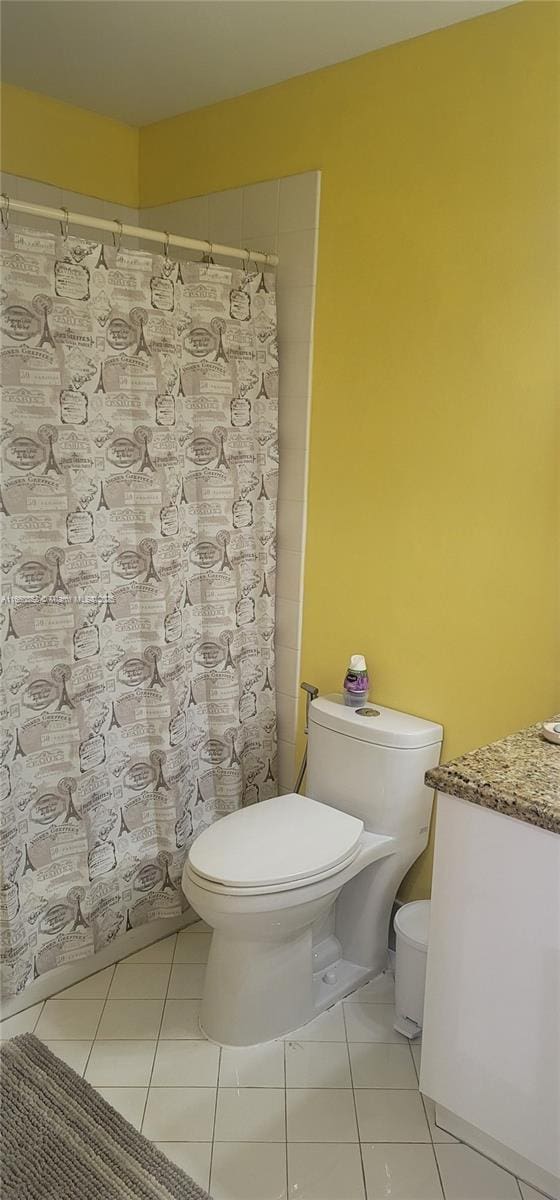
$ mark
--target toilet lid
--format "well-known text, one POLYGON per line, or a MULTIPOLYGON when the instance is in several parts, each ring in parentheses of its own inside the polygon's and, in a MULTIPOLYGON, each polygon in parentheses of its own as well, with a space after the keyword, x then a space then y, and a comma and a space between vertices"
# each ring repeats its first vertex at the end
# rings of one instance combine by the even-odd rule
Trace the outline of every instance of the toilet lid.
POLYGON ((347 860, 356 849, 363 830, 363 822, 355 817, 301 795, 294 793, 273 798, 230 814, 207 828, 193 843, 189 852, 189 862, 196 873, 205 878, 229 887, 264 887, 312 877, 347 860))

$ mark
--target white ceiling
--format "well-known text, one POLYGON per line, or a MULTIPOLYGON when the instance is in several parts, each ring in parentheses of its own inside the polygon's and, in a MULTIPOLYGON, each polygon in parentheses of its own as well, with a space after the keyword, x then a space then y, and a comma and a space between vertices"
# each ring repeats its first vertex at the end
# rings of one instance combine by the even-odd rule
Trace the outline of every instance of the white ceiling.
POLYGON ((118 119, 139 126, 263 87, 500 8, 517 0, 4 0, 1 9, 2 33, 2 78, 9 82, 118 119))

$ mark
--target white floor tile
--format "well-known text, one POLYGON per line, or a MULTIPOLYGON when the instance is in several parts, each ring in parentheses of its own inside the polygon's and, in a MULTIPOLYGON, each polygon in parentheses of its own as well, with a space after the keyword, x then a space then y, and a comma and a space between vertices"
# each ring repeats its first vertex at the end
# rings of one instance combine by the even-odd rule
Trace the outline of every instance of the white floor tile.
POLYGON ((390 971, 385 971, 369 982, 345 998, 345 1003, 367 1002, 372 1003, 387 1003, 394 1004, 394 977, 390 971))
POLYGON ((34 1030, 59 1057, 95 1086, 100 1093, 138 1129, 146 1107, 143 1132, 217 1200, 286 1200, 286 1104, 290 1200, 365 1200, 359 1150, 360 1137, 369 1200, 443 1200, 434 1150, 443 1181, 446 1200, 543 1200, 541 1194, 436 1127, 434 1102, 418 1093, 421 1042, 410 1043, 395 1032, 391 973, 384 974, 282 1041, 246 1048, 220 1048, 205 1039, 199 1028, 200 995, 211 934, 201 922, 146 949, 0 1024, 0 1038, 34 1030), (359 1130, 355 1122, 353 1082, 359 1130))
POLYGON ((427 1145, 393 1144, 378 1145, 362 1145, 362 1152, 368 1200, 444 1200, 439 1179, 433 1148, 427 1145))
POLYGON ((115 999, 109 998, 106 1002, 98 1033, 99 1039, 136 1040, 157 1040, 163 1008, 163 1000, 151 999, 115 999))
POLYGON ((33 1032, 35 1029, 43 1008, 43 1001, 28 1008, 23 1011, 3 1020, 0 1024, 0 1039, 5 1040, 23 1033, 33 1032))
POLYGON ((149 1138, 158 1141, 183 1141, 187 1138, 193 1141, 211 1141, 214 1119, 216 1088, 151 1087, 149 1092, 142 1132, 149 1138))
POLYGON ((457 1139, 447 1132, 436 1125, 435 1116, 435 1104, 430 1098, 423 1096, 422 1098, 429 1125, 432 1141, 436 1144, 457 1143, 457 1139))
POLYGON ((199 920, 187 926, 185 932, 199 934, 213 933, 212 929, 206 922, 199 920))
POLYGON ((147 963, 147 964, 168 963, 172 963, 176 942, 176 935, 173 934, 156 942, 149 946, 128 956, 123 961, 128 964, 147 963))
POLYGON ((169 964, 131 964, 127 962, 118 963, 109 992, 110 999, 162 999, 166 996, 171 968, 169 964))
POLYGON ((288 1143, 288 1194, 291 1200, 364 1200, 363 1180, 359 1146, 350 1144, 320 1143, 288 1143))
POLYGON ((358 1139, 352 1091, 348 1090, 320 1089, 289 1089, 287 1091, 287 1125, 289 1142, 356 1142, 358 1139))
POLYGON ((147 1092, 147 1088, 133 1087, 100 1087, 96 1089, 104 1099, 138 1130, 140 1131, 147 1092))
POLYGON ((85 1075, 86 1080, 97 1087, 148 1087, 157 1043, 153 1040, 98 1040, 94 1044, 85 1075))
POLYGON ((303 1088, 351 1088, 352 1084, 346 1043, 339 1042, 322 1043, 317 1042, 285 1042, 286 1054, 286 1087, 303 1088))
POLYGON ((357 1002, 355 1003, 345 1003, 344 1008, 348 1041, 370 1041, 374 1042, 407 1044, 407 1039, 393 1029, 393 1025, 395 1017, 393 1005, 386 1004, 357 1002))
POLYGON ((417 1089, 417 1080, 413 1062, 408 1047, 399 1045, 368 1042, 348 1042, 354 1088, 394 1088, 417 1089))
MULTIPOLYGON (((172 999, 196 999, 202 996, 206 968, 205 964, 186 963, 173 965, 169 982, 168 997, 172 999)), ((201 940, 199 935, 194 935, 196 941, 201 940)))
POLYGON ((202 1189, 207 1190, 209 1186, 210 1164, 212 1148, 212 1142, 155 1142, 154 1144, 174 1163, 195 1181, 202 1189))
POLYGON ((285 1148, 283 1144, 271 1143, 226 1142, 214 1142, 210 1187, 213 1200, 286 1200, 286 1173, 285 1148))
POLYGON ((207 961, 212 934, 207 934, 183 932, 178 935, 174 958, 174 963, 204 963, 207 961))
POLYGON ((284 1043, 280 1041, 267 1043, 252 1047, 223 1047, 220 1068, 220 1087, 284 1087, 284 1043))
POLYGON ((80 1075, 84 1075, 83 1074, 93 1042, 90 1040, 74 1040, 76 1041, 58 1039, 60 1040, 50 1040, 45 1042, 49 1049, 80 1075))
POLYGON ((168 999, 165 1004, 162 1026, 160 1035, 160 1039, 201 1039, 202 1036, 199 1023, 199 1016, 200 1004, 199 1000, 190 1000, 168 999))
POLYGON ((157 1048, 151 1086, 212 1087, 217 1086, 220 1055, 219 1047, 205 1040, 166 1040, 160 1042, 157 1048))
POLYGON ((286 1040, 295 1041, 346 1041, 346 1035, 342 1005, 338 1004, 320 1015, 305 1025, 289 1034, 286 1040))
POLYGON ((515 1178, 504 1170, 465 1145, 458 1144, 444 1146, 438 1145, 435 1150, 440 1170, 446 1200, 519 1200, 519 1190, 515 1178))
POLYGON ((285 1142, 285 1102, 283 1089, 263 1088, 220 1088, 218 1092, 215 1132, 215 1141, 248 1142, 285 1142))
POLYGON ((108 993, 110 984, 115 970, 114 966, 110 966, 104 970, 91 975, 68 988, 58 994, 58 998, 65 999, 105 999, 108 993))
POLYGON ((356 1090, 355 1096, 361 1142, 392 1142, 429 1143, 431 1139, 427 1122, 419 1093, 413 1091, 385 1089, 373 1089, 369 1090, 356 1090))
POLYGON ((104 1003, 103 999, 63 999, 56 998, 47 1000, 36 1027, 35 1032, 37 1036, 45 1040, 82 1040, 91 1039, 95 1036, 97 1027, 104 1003))

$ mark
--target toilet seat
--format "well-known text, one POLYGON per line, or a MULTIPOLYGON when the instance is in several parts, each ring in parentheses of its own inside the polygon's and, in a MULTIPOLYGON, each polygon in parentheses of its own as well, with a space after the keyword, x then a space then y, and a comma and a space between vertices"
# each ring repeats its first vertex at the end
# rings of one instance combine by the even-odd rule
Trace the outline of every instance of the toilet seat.
POLYGON ((228 885, 212 881, 197 873, 187 860, 185 870, 193 882, 205 890, 216 894, 237 896, 266 895, 294 890, 319 882, 341 872, 353 862, 360 849, 359 845, 346 859, 324 871, 312 876, 286 882, 252 887, 243 887, 228 885))
POLYGON ((324 879, 344 869, 357 854, 363 831, 363 822, 355 817, 296 793, 274 797, 250 808, 239 810, 209 827, 195 840, 189 852, 187 870, 196 884, 207 890, 219 893, 260 894, 288 890, 324 879))

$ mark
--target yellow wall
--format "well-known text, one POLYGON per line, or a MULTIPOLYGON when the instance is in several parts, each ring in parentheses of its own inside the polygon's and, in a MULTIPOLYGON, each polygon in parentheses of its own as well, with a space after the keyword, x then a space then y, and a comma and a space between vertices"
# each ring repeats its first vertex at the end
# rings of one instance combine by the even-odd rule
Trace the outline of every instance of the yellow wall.
MULTIPOLYGON (((365 652, 372 669, 376 699, 444 722, 447 758, 547 715, 559 707, 556 496, 558 452, 554 397, 558 310, 557 58, 558 10, 556 4, 519 5, 274 87, 148 127, 141 134, 140 202, 150 205, 313 168, 323 171, 314 373, 302 676, 327 689, 338 688, 349 651, 365 652)), ((430 855, 410 875, 405 893, 420 896, 429 891, 430 855)))
MULTIPOLYGON (((140 201, 147 206, 314 168, 323 171, 315 350, 302 675, 325 689, 338 688, 349 652, 367 653, 378 701, 443 721, 447 758, 558 710, 557 498, 558 444, 555 397, 558 306, 558 5, 536 0, 282 84, 145 128, 140 132, 140 201)), ((8 89, 6 170, 128 203, 135 203, 134 131, 38 97, 8 89)), ((429 853, 408 877, 407 895, 427 894, 430 877, 429 853)))
POLYGON ((1 90, 1 166, 5 172, 134 207, 138 205, 139 130, 99 115, 5 83, 1 90))

